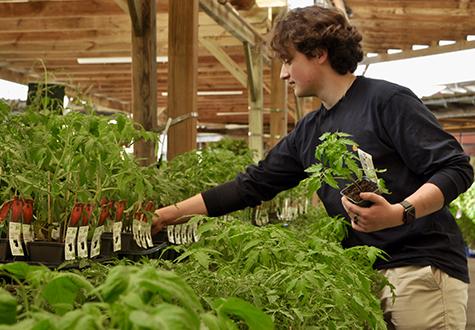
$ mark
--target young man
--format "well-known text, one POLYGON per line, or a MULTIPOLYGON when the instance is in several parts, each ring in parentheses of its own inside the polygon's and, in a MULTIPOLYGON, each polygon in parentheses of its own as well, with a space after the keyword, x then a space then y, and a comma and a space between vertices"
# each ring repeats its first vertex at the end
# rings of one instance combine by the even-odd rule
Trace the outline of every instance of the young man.
POLYGON ((314 151, 323 132, 348 132, 362 149, 372 155, 375 167, 388 170, 381 175, 392 194, 382 196, 372 193, 362 193, 361 198, 374 202, 370 208, 361 208, 340 197, 339 191, 324 185, 317 193, 331 216, 344 215, 351 221, 352 227, 347 238, 342 242, 345 247, 364 245, 376 246, 388 254, 388 260, 378 260, 374 266, 385 274, 397 290, 394 304, 389 290, 381 293, 382 306, 389 326, 401 329, 465 329, 468 274, 462 236, 447 207, 450 202, 469 187, 473 181, 473 170, 467 157, 456 140, 442 129, 433 115, 411 91, 406 88, 385 81, 356 77, 352 75, 363 56, 360 43, 363 38, 338 10, 313 6, 291 11, 278 21, 273 32, 271 47, 283 61, 281 78, 289 81, 297 96, 318 96, 322 101, 322 107, 301 120, 293 131, 271 150, 266 158, 257 165, 250 166, 234 180, 197 195, 174 206, 169 206, 155 211, 154 231, 178 222, 182 216, 193 214, 221 215, 271 199, 279 192, 295 186, 306 177, 305 169, 315 162, 314 151))

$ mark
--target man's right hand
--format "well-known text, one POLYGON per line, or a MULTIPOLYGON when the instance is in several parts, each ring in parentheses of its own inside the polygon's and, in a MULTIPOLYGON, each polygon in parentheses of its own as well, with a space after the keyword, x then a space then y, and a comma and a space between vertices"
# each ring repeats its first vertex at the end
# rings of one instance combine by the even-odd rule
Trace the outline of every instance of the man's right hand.
POLYGON ((158 209, 155 210, 152 221, 152 235, 156 234, 169 225, 177 224, 185 222, 189 219, 191 215, 207 215, 207 210, 201 194, 198 194, 194 196, 181 202, 158 209))

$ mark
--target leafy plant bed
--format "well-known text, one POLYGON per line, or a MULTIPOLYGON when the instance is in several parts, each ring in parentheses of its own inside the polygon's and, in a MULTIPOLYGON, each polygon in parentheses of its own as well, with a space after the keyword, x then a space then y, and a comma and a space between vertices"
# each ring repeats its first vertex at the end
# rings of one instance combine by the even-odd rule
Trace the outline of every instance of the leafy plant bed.
POLYGON ((341 190, 341 194, 345 196, 353 203, 359 206, 364 207, 370 207, 373 203, 370 201, 361 199, 360 194, 362 192, 368 192, 379 193, 378 185, 376 183, 365 178, 357 181, 341 190))

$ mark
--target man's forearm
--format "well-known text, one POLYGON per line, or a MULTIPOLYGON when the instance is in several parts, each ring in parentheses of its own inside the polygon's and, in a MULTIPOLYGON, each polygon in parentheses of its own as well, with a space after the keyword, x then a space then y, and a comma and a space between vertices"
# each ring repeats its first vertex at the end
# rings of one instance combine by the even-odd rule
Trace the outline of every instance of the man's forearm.
POLYGON ((405 199, 408 201, 415 207, 416 213, 416 219, 433 213, 441 209, 444 205, 444 196, 441 190, 435 185, 431 183, 427 183, 422 185, 418 190, 405 199))
POLYGON ((156 210, 155 213, 159 218, 161 222, 165 224, 170 225, 186 222, 188 220, 188 216, 197 215, 207 215, 208 213, 203 199, 201 193, 178 203, 165 207, 156 210))

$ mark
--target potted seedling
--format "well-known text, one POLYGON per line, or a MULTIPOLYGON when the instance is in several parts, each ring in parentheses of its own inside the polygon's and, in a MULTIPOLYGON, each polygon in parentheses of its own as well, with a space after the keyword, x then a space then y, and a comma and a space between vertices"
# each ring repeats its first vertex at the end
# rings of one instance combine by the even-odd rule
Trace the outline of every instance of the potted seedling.
POLYGON ((340 132, 334 133, 324 133, 320 138, 321 143, 316 147, 315 156, 317 162, 306 169, 310 176, 306 180, 308 189, 312 193, 320 189, 323 182, 336 189, 341 189, 339 182, 344 181, 349 183, 339 192, 355 204, 364 207, 369 207, 371 202, 363 200, 359 196, 361 192, 372 192, 380 194, 388 192, 382 179, 378 179, 376 174, 385 171, 375 169, 368 165, 371 159, 371 156, 358 148, 357 144, 351 139, 349 134, 340 132))

